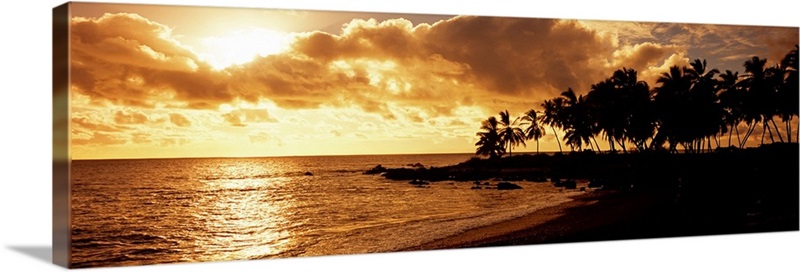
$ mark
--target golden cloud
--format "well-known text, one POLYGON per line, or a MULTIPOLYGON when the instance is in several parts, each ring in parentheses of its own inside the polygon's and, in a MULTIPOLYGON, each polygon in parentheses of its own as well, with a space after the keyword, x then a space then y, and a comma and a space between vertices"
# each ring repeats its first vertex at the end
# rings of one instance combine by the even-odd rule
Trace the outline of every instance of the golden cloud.
POLYGON ((224 114, 223 115, 223 119, 233 126, 238 126, 240 127, 247 126, 248 123, 266 123, 277 122, 277 119, 271 116, 266 109, 237 109, 224 114))
POLYGON ((187 127, 191 126, 191 124, 190 120, 183 115, 178 113, 170 113, 169 115, 169 119, 171 123, 179 127, 187 127))
MULTIPOLYGON (((591 85, 611 75, 612 71, 624 67, 638 69, 641 77, 651 83, 672 64, 688 64, 688 47, 669 42, 714 41, 722 36, 723 28, 701 28, 690 25, 637 24, 636 35, 625 36, 626 44, 620 45, 620 36, 598 28, 603 22, 586 23, 569 20, 459 16, 432 24, 414 24, 406 19, 372 20, 354 20, 344 25, 339 35, 319 31, 296 34, 289 50, 283 53, 256 58, 251 62, 217 71, 174 38, 170 28, 137 14, 105 14, 98 18, 74 18, 72 22, 72 71, 74 88, 92 99, 126 106, 216 109, 223 104, 271 102, 284 109, 313 109, 322 107, 355 108, 382 116, 386 120, 419 120, 422 112, 426 117, 451 116, 460 108, 480 108, 487 114, 503 109, 520 112, 540 104, 542 100, 556 96, 570 87, 580 93, 586 92, 591 85)), ((222 116, 230 125, 244 126, 248 123, 276 121, 265 111, 257 114, 237 109, 222 116)), ((796 34, 770 40, 777 48, 796 40, 796 34)), ((169 120, 177 125, 190 123, 175 120, 171 115, 169 120)))
POLYGON ((135 14, 107 14, 98 18, 73 18, 71 26, 71 60, 72 84, 79 92, 87 95, 94 100, 103 100, 126 106, 153 107, 166 103, 184 107, 197 108, 211 108, 217 106, 219 102, 231 99, 235 96, 229 93, 226 86, 227 77, 224 73, 212 70, 211 66, 199 60, 196 54, 173 38, 169 27, 154 22, 135 14))
POLYGON ((114 121, 118 124, 126 124, 124 125, 133 124, 143 124, 150 120, 146 115, 138 111, 128 111, 130 112, 120 110, 115 112, 114 117, 114 121))

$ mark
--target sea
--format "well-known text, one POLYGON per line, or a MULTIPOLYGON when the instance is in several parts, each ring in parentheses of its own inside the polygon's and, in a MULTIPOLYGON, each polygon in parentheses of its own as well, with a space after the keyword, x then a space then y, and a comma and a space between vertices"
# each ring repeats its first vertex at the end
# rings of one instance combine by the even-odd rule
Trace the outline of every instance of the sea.
POLYGON ((440 181, 421 187, 362 173, 379 164, 388 168, 408 167, 413 164, 438 167, 456 164, 472 158, 472 154, 434 154, 430 155, 376 155, 234 158, 75 160, 71 161, 71 267, 94 267, 140 265, 163 263, 237 260, 368 253, 397 251, 461 233, 470 229, 498 223, 569 201, 577 192, 561 191, 549 183, 516 182, 524 188, 520 190, 471 189, 473 182, 440 181))

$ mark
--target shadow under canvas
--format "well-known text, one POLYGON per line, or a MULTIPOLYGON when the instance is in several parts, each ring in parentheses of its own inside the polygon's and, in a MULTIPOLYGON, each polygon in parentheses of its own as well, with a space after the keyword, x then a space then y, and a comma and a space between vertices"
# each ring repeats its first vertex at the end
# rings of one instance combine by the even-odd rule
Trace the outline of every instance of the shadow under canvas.
POLYGON ((52 246, 8 246, 9 249, 13 250, 36 259, 47 263, 51 263, 52 257, 52 246))

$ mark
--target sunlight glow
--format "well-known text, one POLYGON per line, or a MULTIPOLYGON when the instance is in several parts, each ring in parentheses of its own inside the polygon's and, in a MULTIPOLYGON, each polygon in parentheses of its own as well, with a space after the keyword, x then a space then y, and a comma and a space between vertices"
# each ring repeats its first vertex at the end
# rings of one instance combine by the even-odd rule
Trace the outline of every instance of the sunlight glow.
POLYGON ((262 29, 252 29, 244 31, 234 31, 225 36, 209 37, 202 39, 202 47, 198 49, 200 55, 216 69, 221 70, 230 66, 243 64, 252 61, 255 57, 259 56, 263 57, 280 53, 288 49, 292 39, 291 35, 272 30, 262 29))

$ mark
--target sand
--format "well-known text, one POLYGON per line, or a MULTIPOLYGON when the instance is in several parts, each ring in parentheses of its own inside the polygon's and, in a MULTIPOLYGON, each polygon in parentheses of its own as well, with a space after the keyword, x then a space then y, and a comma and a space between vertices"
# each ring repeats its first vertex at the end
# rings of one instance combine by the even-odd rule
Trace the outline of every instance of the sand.
POLYGON ((595 191, 573 197, 572 201, 540 210, 525 216, 491 225, 469 230, 459 234, 407 249, 408 250, 425 250, 459 248, 495 246, 542 244, 551 243, 608 240, 639 238, 670 235, 661 221, 665 205, 668 206, 667 199, 654 194, 641 192, 595 191))

